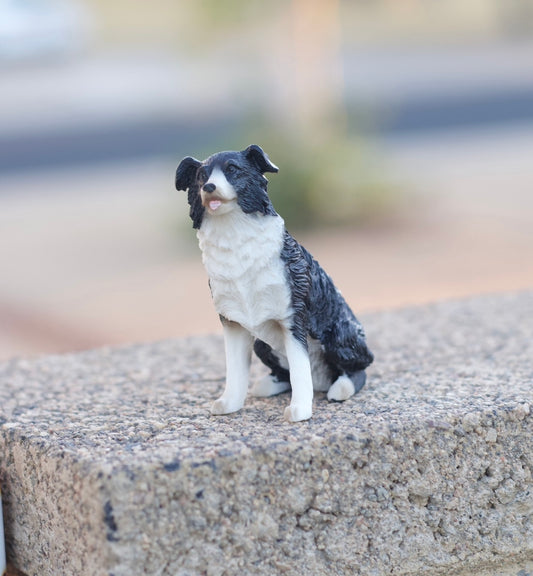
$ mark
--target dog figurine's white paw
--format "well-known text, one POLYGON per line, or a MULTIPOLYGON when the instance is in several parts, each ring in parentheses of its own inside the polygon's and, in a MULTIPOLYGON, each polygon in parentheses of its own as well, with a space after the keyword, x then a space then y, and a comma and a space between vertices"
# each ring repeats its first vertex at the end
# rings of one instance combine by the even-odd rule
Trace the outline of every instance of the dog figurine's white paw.
POLYGON ((216 400, 215 400, 211 406, 211 414, 216 415, 221 415, 233 413, 239 411, 243 407, 243 403, 234 401, 235 400, 222 396, 216 400))
POLYGON ((289 382, 281 382, 269 375, 266 375, 265 377, 255 383, 250 390, 250 394, 255 397, 268 397, 280 394, 289 390, 291 387, 289 382))
POLYGON ((327 394, 328 400, 333 401, 343 401, 353 396, 355 392, 355 388, 353 382, 348 376, 344 375, 338 378, 331 386, 327 394))
POLYGON ((297 422, 307 420, 312 417, 312 405, 295 405, 291 404, 285 409, 284 414, 284 419, 290 422, 297 422))

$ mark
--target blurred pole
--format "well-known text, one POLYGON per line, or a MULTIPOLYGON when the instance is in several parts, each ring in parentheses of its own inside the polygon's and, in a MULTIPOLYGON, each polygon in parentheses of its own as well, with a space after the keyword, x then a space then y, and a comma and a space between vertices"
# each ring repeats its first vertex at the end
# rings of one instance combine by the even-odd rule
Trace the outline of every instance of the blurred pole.
POLYGON ((291 36, 289 40, 293 45, 289 53, 292 57, 289 97, 292 115, 296 123, 296 128, 306 137, 315 140, 329 137, 342 136, 345 126, 344 87, 341 52, 340 0, 293 0, 291 16, 291 36))

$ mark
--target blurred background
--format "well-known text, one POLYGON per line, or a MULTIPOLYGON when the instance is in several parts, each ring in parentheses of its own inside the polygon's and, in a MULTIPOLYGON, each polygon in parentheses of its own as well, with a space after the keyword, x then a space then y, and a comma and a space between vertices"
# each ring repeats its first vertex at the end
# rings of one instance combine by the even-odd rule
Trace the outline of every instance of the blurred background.
POLYGON ((261 145, 281 170, 270 178, 270 194, 292 233, 307 246, 335 280, 356 313, 475 294, 533 287, 533 0, 223 0, 114 0, 0 0, 0 358, 71 350, 219 331, 184 194, 173 189, 174 171, 183 155, 203 158, 221 149, 242 149, 252 142, 261 145))

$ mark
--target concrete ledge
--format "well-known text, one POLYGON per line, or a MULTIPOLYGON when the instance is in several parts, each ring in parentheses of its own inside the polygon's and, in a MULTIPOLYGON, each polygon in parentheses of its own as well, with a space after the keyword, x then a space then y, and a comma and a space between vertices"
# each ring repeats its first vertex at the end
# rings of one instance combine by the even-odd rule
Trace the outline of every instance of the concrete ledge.
POLYGON ((30 575, 130 575, 329 574, 395 575, 528 574, 533 568, 533 292, 471 299, 363 317, 376 359, 365 389, 344 404, 329 404, 323 394, 316 396, 313 420, 298 424, 283 423, 281 416, 289 396, 249 400, 241 414, 212 418, 207 410, 223 383, 223 344, 217 336, 10 362, 0 365, 0 470, 9 561, 30 575))

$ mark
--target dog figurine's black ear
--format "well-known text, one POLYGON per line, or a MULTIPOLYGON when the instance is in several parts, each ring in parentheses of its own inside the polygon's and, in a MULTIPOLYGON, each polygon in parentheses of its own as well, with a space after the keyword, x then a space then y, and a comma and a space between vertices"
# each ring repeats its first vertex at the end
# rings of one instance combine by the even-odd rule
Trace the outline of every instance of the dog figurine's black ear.
POLYGON ((265 152, 257 145, 251 145, 243 151, 245 157, 252 161, 258 166, 262 173, 269 172, 276 173, 280 170, 276 165, 272 163, 265 152))
POLYGON ((175 184, 177 190, 186 190, 194 183, 197 171, 202 162, 191 157, 185 157, 180 163, 176 171, 175 184))

